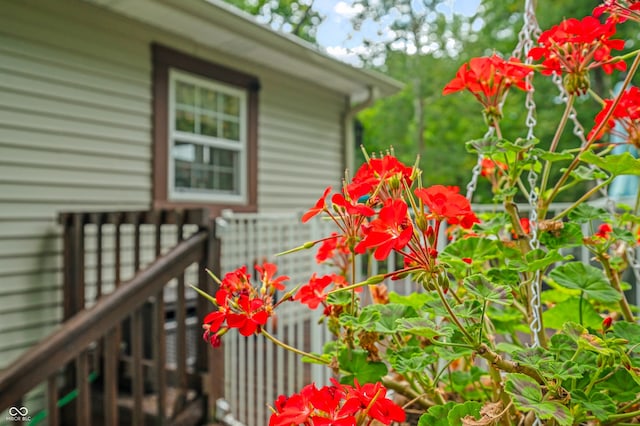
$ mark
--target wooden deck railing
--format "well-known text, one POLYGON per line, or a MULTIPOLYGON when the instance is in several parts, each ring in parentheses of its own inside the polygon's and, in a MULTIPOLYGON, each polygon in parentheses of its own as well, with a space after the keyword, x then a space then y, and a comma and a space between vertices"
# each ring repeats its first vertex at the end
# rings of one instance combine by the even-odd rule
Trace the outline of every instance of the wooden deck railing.
MULTIPOLYGON (((198 286, 205 291, 212 291, 212 284, 204 268, 211 267, 216 247, 211 224, 205 211, 155 211, 149 212, 61 214, 60 220, 64 228, 64 321, 58 329, 0 374, 0 411, 18 405, 26 393, 43 383, 47 394, 45 410, 49 425, 70 424, 105 424, 187 424, 204 418, 217 397, 222 396, 222 385, 206 380, 206 371, 215 363, 217 369, 222 368, 221 360, 216 360, 203 344, 194 345, 195 363, 187 364, 187 298, 185 290, 185 271, 194 269, 198 286), (165 324, 169 304, 176 322, 175 367, 168 366, 165 324), (169 224, 173 230, 174 245, 164 240, 162 231, 169 224), (122 394, 125 387, 131 401, 129 408, 124 408, 122 394), (174 301, 169 300, 168 284, 175 288, 174 301), (85 275, 90 270, 92 277, 92 286, 86 285, 85 275), (150 245, 142 243, 142 232, 153 241, 150 245), (122 279, 125 268, 132 276, 129 280, 122 279), (206 392, 210 398, 209 404, 202 404, 206 392), (93 257, 91 268, 86 263, 92 253, 93 257), (180 416, 201 417, 191 420, 180 416)), ((196 298, 194 303, 199 319, 210 308, 202 298, 196 298)))

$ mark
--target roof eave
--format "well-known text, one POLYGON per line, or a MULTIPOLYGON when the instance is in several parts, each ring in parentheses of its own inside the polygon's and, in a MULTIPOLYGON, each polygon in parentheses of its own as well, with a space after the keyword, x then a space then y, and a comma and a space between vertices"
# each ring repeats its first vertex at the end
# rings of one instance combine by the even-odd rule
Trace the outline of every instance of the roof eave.
POLYGON ((329 56, 313 45, 294 36, 274 31, 268 27, 257 22, 254 17, 218 0, 87 0, 129 17, 172 32, 201 44, 220 50, 226 47, 215 43, 214 31, 220 31, 238 38, 237 46, 250 47, 254 48, 234 49, 231 45, 225 52, 241 59, 256 62, 281 72, 289 74, 352 97, 361 95, 374 86, 382 96, 389 96, 401 90, 404 84, 380 73, 354 67, 329 56))

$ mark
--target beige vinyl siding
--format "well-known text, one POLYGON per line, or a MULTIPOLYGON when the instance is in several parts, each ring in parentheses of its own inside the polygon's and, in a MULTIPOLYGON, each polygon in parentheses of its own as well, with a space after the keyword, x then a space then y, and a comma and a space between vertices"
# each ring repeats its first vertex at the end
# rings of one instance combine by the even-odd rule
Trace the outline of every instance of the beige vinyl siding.
MULTIPOLYGON (((59 211, 72 210, 143 209, 150 205, 151 183, 151 92, 149 47, 144 43, 133 43, 125 36, 96 30, 94 19, 69 19, 66 14, 80 4, 65 2, 11 2, 3 2, 0 18, 0 368, 7 366, 27 348, 46 336, 59 323, 62 313, 61 230, 56 222, 59 211)), ((90 266, 92 254, 88 252, 87 259, 90 266)))
MULTIPOLYGON (((151 76, 151 43, 157 42, 167 46, 258 77, 261 83, 259 114, 258 206, 261 212, 304 210, 314 203, 327 185, 338 186, 343 173, 342 118, 345 102, 344 96, 251 63, 244 62, 143 24, 126 19, 85 2, 69 0, 49 1, 23 0, 3 2, 0 17, 0 369, 4 368, 29 347, 50 332, 61 319, 62 245, 57 216, 62 211, 132 210, 149 208, 152 203, 151 76)), ((90 298, 95 290, 95 248, 87 247, 87 277, 90 298)), ((132 259, 124 260, 124 277, 131 273, 132 259)), ((108 228, 104 239, 106 247, 113 247, 108 228)), ((113 264, 113 255, 105 255, 105 264, 113 264)), ((113 281, 113 276, 105 272, 104 281, 113 281)), ((170 246, 175 238, 168 236, 164 241, 170 246)), ((151 262, 148 250, 142 263, 151 262)), ((144 241, 143 245, 150 249, 151 241, 144 241)))
POLYGON ((330 185, 337 186, 343 174, 342 119, 344 100, 338 95, 300 84, 269 84, 270 80, 264 79, 261 94, 259 156, 259 185, 258 200, 261 211, 286 211, 306 209, 314 204, 326 186, 330 185))

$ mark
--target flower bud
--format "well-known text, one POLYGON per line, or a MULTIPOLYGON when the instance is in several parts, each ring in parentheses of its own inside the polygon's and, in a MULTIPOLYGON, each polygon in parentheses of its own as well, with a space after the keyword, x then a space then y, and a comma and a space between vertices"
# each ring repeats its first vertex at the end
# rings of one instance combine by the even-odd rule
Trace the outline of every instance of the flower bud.
POLYGON ((606 331, 611 327, 613 319, 609 316, 608 316, 604 318, 602 322, 602 327, 603 331, 606 331))

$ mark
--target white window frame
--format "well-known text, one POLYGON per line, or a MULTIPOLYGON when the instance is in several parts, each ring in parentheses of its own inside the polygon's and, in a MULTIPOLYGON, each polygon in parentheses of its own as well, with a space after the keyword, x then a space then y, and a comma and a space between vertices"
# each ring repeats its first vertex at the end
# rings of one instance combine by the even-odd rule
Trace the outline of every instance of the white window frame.
POLYGON ((212 79, 196 75, 175 69, 169 69, 168 127, 168 149, 167 153, 168 181, 167 196, 170 201, 218 203, 231 204, 246 204, 248 199, 247 169, 248 165, 247 121, 248 101, 247 91, 212 79), (197 87, 202 87, 239 98, 239 141, 231 141, 220 138, 175 130, 176 107, 175 90, 177 81, 193 84, 197 87), (238 153, 239 170, 234 170, 234 177, 237 181, 239 193, 231 193, 222 191, 193 189, 189 190, 175 190, 175 160, 173 154, 174 141, 192 142, 206 146, 234 151, 238 153))

